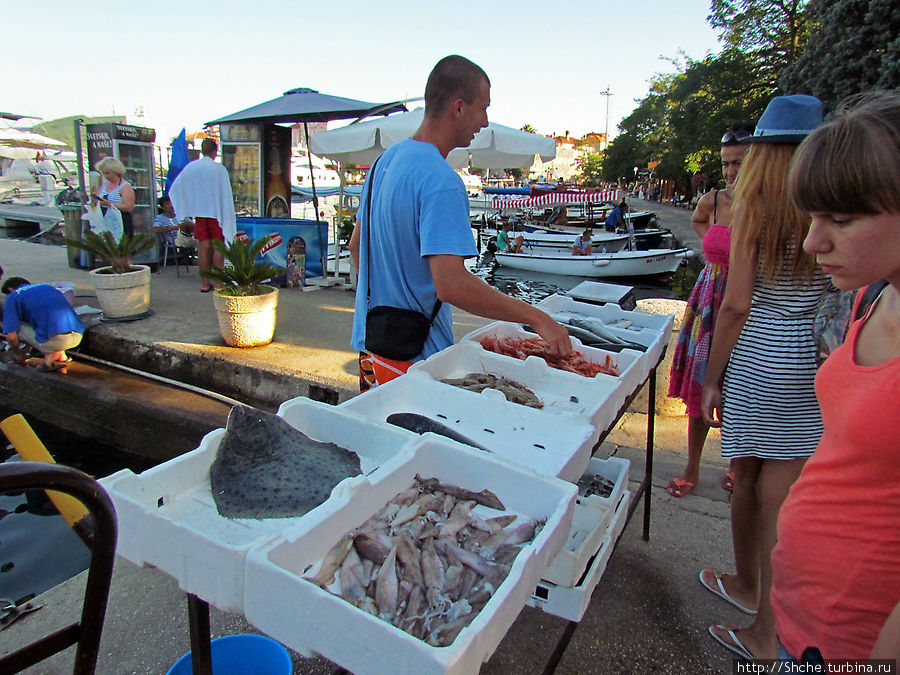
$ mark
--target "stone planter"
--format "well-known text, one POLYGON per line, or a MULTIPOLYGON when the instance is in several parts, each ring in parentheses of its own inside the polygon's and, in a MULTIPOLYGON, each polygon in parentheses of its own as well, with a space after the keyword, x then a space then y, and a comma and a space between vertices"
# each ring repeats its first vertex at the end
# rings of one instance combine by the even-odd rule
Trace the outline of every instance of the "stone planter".
POLYGON ((272 341, 276 322, 276 311, 278 299, 278 289, 270 286, 262 286, 267 290, 266 294, 251 296, 234 296, 222 295, 220 290, 215 291, 213 299, 217 314, 221 334, 227 345, 237 347, 250 347, 268 344, 272 341))
POLYGON ((107 318, 122 318, 144 314, 149 310, 150 296, 150 268, 145 265, 133 265, 131 272, 119 274, 111 273, 111 267, 102 267, 91 271, 90 275, 96 291, 99 304, 107 318))

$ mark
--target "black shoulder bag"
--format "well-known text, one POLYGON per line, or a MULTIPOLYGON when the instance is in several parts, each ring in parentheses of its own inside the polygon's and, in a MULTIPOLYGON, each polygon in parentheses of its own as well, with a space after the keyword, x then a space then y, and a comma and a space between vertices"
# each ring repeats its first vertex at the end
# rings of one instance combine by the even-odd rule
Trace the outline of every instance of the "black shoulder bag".
MULTIPOLYGON (((399 361, 410 361, 422 352, 431 327, 443 303, 438 299, 430 318, 419 311, 389 306, 379 306, 368 309, 366 317, 365 349, 372 354, 399 361)), ((369 232, 371 225, 371 205, 376 163, 372 165, 367 203, 366 240, 367 256, 369 256, 369 232)), ((368 267, 367 294, 367 306, 371 294, 373 267, 370 260, 368 267)))

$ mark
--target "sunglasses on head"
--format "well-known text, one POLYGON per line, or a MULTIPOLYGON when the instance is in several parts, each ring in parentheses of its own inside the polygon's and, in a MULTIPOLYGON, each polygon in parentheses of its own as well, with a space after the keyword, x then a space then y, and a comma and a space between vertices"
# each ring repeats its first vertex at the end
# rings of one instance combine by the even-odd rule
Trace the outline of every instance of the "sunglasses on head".
POLYGON ((721 140, 721 144, 735 143, 739 143, 752 136, 752 134, 744 130, 739 130, 735 131, 729 131, 724 134, 721 140))

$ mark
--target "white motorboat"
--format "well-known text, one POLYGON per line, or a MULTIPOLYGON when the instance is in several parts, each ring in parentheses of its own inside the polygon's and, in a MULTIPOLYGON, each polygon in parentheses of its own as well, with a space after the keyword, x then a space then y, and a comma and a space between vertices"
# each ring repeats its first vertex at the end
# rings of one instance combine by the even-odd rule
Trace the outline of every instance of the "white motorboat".
MULTIPOLYGON (((512 239, 520 234, 524 237, 524 247, 534 252, 563 251, 571 253, 576 235, 553 233, 529 232, 511 232, 512 239)), ((609 253, 624 250, 628 245, 628 234, 622 234, 603 232, 596 232, 592 234, 593 251, 597 253, 609 253)))
POLYGON ((688 248, 678 249, 653 249, 645 251, 621 251, 612 253, 577 256, 566 253, 543 253, 525 252, 517 254, 497 252, 495 258, 499 264, 514 269, 544 273, 597 278, 653 275, 675 271, 684 259, 692 253, 688 248))

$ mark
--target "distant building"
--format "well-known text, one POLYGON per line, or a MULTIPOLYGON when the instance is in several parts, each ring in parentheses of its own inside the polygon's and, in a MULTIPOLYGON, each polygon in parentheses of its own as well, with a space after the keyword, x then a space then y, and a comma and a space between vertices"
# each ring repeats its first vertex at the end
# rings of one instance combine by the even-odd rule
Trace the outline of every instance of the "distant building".
POLYGON ((577 163, 589 154, 601 152, 606 149, 607 143, 606 135, 602 133, 590 133, 580 138, 574 138, 567 135, 555 137, 557 153, 555 158, 548 162, 542 162, 538 156, 529 170, 529 179, 550 181, 557 180, 569 181, 581 174, 577 163))

